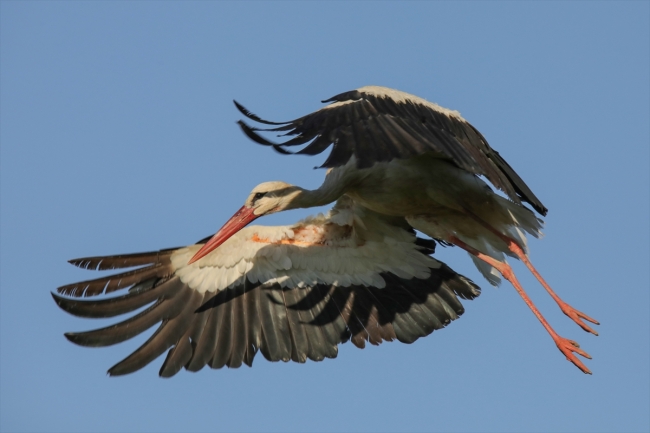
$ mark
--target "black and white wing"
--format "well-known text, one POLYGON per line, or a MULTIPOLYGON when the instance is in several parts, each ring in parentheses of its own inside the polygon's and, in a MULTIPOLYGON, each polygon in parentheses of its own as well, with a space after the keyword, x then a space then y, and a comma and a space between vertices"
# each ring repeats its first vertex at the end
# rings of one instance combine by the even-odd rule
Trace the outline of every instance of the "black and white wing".
POLYGON ((332 104, 310 114, 288 122, 269 122, 253 114, 235 100, 235 105, 246 117, 257 122, 275 126, 270 128, 251 127, 242 121, 238 122, 245 134, 257 143, 273 146, 280 153, 292 153, 286 148, 307 144, 297 154, 317 155, 333 145, 328 158, 321 167, 336 167, 345 165, 354 155, 358 168, 369 168, 376 162, 389 161, 396 158, 407 158, 427 153, 431 153, 450 160, 459 167, 477 175, 483 175, 496 187, 502 190, 515 202, 526 201, 542 215, 546 215, 547 209, 506 161, 491 147, 481 133, 462 117, 459 112, 447 109, 413 95, 384 87, 369 86, 342 93, 324 101, 332 104), (260 135, 258 131, 285 132, 285 136, 293 137, 282 143, 275 143, 260 135))
POLYGON ((70 341, 83 346, 107 346, 123 342, 157 325, 157 330, 142 346, 107 372, 111 375, 129 374, 145 366, 167 351, 167 355, 159 374, 165 377, 173 376, 182 368, 195 372, 208 365, 212 368, 250 366, 258 350, 270 361, 316 361, 337 356, 338 344, 350 340, 357 347, 395 340, 410 343, 445 326, 465 312, 458 298, 473 300, 481 291, 474 283, 428 255, 434 247, 433 241, 418 239, 412 231, 362 208, 353 209, 344 199, 327 215, 310 218, 292 226, 276 227, 253 226, 243 229, 210 254, 191 264, 186 264, 203 244, 148 253, 76 259, 69 262, 79 267, 98 270, 139 268, 112 276, 61 286, 53 296, 60 308, 76 316, 88 318, 108 318, 145 309, 118 323, 101 329, 64 334, 70 341), (110 294, 124 289, 126 293, 97 300, 79 298, 110 294))

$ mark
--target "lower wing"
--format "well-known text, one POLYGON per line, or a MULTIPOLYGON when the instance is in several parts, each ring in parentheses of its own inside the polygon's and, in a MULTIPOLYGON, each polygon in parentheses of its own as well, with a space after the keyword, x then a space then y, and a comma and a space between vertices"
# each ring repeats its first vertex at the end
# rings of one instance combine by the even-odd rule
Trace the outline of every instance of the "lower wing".
POLYGON ((247 279, 224 291, 201 293, 182 281, 173 271, 170 259, 172 251, 78 260, 75 264, 102 263, 106 266, 113 266, 118 262, 121 267, 148 265, 133 271, 76 285, 63 286, 58 291, 70 294, 77 290, 101 287, 107 290, 120 290, 130 286, 128 292, 117 297, 94 300, 65 297, 53 293, 54 300, 64 310, 78 317, 105 318, 128 313, 149 305, 146 309, 123 321, 105 328, 79 333, 67 333, 66 337, 75 344, 94 347, 112 345, 130 339, 159 323, 158 329, 142 346, 107 372, 111 375, 124 375, 138 370, 169 350, 159 373, 163 377, 174 376, 182 367, 195 372, 208 365, 212 368, 250 366, 259 350, 268 361, 316 361, 337 356, 337 344, 350 340, 356 347, 363 348, 366 341, 375 345, 396 339, 407 344, 444 327, 463 313, 464 309, 457 298, 472 299, 480 294, 480 288, 445 265, 431 270, 430 277, 405 279, 390 273, 381 273, 386 285, 382 288, 361 285, 339 286, 332 284, 314 284, 302 287, 284 288, 278 283, 252 283, 247 279))

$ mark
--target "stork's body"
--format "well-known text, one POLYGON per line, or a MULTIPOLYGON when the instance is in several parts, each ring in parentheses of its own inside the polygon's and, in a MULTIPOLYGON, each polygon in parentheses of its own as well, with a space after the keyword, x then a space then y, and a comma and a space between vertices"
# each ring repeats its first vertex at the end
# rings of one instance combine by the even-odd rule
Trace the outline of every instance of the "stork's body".
MULTIPOLYGON (((379 163, 369 169, 355 169, 353 159, 345 166, 330 173, 328 177, 337 175, 336 171, 348 172, 338 176, 345 185, 345 193, 366 207, 382 214, 412 218, 424 215, 438 222, 466 219, 469 212, 480 216, 485 221, 505 234, 511 226, 520 224, 513 214, 526 221, 526 228, 537 233, 540 225, 536 217, 527 209, 495 194, 489 186, 479 178, 458 168, 447 161, 428 155, 423 155, 404 160, 395 160, 388 163, 379 163)), ((488 233, 476 221, 463 224, 457 220, 462 225, 453 232, 474 238, 488 233)), ((444 239, 447 233, 442 232, 426 233, 433 237, 444 239)), ((323 187, 328 188, 328 180, 323 187)))

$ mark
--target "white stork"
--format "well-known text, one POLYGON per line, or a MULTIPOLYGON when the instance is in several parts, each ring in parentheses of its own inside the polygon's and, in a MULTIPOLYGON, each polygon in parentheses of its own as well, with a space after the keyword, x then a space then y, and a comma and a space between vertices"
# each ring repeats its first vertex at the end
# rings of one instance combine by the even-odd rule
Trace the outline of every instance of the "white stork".
POLYGON ((79 316, 106 317, 123 314, 155 301, 151 307, 124 322, 105 329, 65 335, 75 343, 94 346, 113 344, 138 334, 162 320, 157 332, 139 349, 108 372, 112 374, 125 374, 139 369, 171 347, 160 374, 164 376, 175 374, 182 366, 194 371, 209 363, 213 368, 250 364, 258 348, 268 360, 315 360, 336 356, 336 345, 349 338, 360 348, 365 340, 374 344, 395 338, 408 343, 445 325, 464 311, 454 295, 470 300, 480 292, 474 284, 426 254, 433 252, 434 242, 416 238, 414 229, 468 251, 481 272, 493 284, 498 284, 500 275, 509 280, 549 333, 562 353, 586 374, 591 372, 573 353, 591 358, 577 343, 557 335, 533 304, 504 260, 506 255, 522 260, 567 315, 588 332, 598 334, 580 319, 599 323, 562 301, 533 267, 527 257, 526 232, 538 238, 542 223, 521 201, 527 202, 543 216, 548 211, 510 166, 460 114, 406 93, 374 86, 343 93, 323 102, 334 102, 320 110, 290 122, 272 123, 261 119, 234 102, 247 118, 273 127, 265 130, 282 131, 293 138, 279 145, 257 134, 261 129, 238 123, 252 140, 290 154, 284 147, 307 144, 298 154, 315 155, 334 145, 323 167, 330 168, 322 187, 312 191, 281 182, 266 182, 255 187, 241 209, 204 245, 133 255, 78 259, 70 262, 84 268, 109 269, 144 265, 148 267, 106 278, 61 287, 58 292, 73 296, 88 296, 132 286, 127 295, 100 301, 82 301, 53 295, 63 309, 79 316), (258 217, 285 210, 323 205, 339 200, 329 216, 309 220, 287 227, 244 227, 258 217), (496 195, 480 176, 505 193, 510 200, 496 195))

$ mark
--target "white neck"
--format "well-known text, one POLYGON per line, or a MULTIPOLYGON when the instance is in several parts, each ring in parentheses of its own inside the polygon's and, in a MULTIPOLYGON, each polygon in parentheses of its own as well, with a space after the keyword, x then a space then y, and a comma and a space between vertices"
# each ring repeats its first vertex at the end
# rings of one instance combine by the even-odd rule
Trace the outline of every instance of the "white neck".
POLYGON ((312 190, 307 190, 296 186, 298 193, 291 202, 290 208, 307 208, 326 205, 339 199, 347 190, 357 172, 355 169, 348 169, 355 167, 356 163, 352 157, 351 161, 345 166, 330 170, 327 175, 323 183, 318 189, 312 190))

